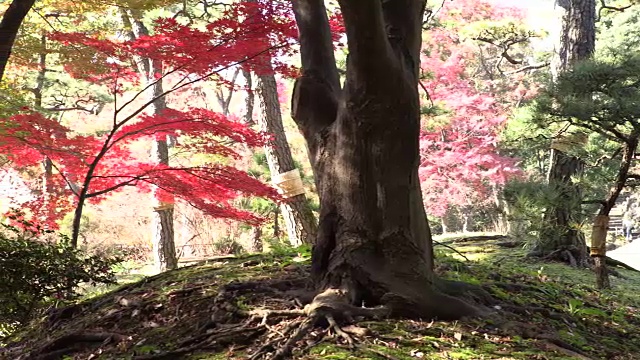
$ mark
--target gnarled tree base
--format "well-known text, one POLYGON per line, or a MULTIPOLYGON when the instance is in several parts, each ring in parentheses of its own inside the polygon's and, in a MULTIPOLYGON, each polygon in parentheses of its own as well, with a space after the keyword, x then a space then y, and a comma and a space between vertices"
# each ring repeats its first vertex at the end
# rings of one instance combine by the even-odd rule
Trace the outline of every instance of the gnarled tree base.
POLYGON ((587 254, 586 248, 570 245, 572 246, 563 246, 551 251, 547 251, 535 249, 526 255, 529 257, 536 257, 546 261, 555 261, 567 264, 573 267, 588 268, 590 267, 590 260, 587 254))
MULTIPOLYGON (((289 358, 297 343, 316 326, 321 324, 325 326, 324 335, 331 331, 351 347, 355 346, 355 337, 365 334, 366 330, 350 324, 359 319, 380 319, 390 317, 404 317, 408 316, 413 318, 430 319, 437 317, 441 319, 456 320, 464 317, 480 315, 486 313, 476 307, 457 298, 440 293, 435 294, 429 299, 411 299, 396 294, 388 293, 380 300, 384 305, 371 308, 362 307, 351 304, 349 299, 353 297, 348 290, 332 289, 327 289, 315 296, 312 302, 297 310, 272 310, 260 309, 251 311, 245 314, 251 317, 249 321, 260 319, 262 324, 266 324, 269 316, 305 316, 292 324, 294 328, 288 328, 287 333, 261 347, 257 352, 252 355, 251 359, 282 359, 289 358), (429 306, 437 301, 443 301, 437 306, 429 306)), ((456 282, 442 282, 441 287, 458 294, 469 290, 483 296, 491 296, 481 288, 468 284, 456 282)))

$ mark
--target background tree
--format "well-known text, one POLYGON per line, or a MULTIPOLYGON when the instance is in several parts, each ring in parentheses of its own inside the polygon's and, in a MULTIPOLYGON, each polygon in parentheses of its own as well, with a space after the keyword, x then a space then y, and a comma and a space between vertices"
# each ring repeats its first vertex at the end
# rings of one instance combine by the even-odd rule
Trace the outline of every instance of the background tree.
MULTIPOLYGON (((639 78, 640 60, 635 55, 613 62, 588 62, 576 65, 572 71, 560 74, 556 84, 549 93, 549 97, 538 99, 538 109, 541 113, 550 115, 547 121, 566 121, 569 125, 595 133, 618 144, 620 148, 613 157, 620 157, 616 175, 605 198, 598 201, 601 206, 595 221, 592 236, 592 253, 596 259, 601 259, 606 255, 605 247, 609 213, 614 206, 618 197, 630 178, 638 175, 631 173, 631 164, 634 159, 640 137, 640 114, 637 109, 637 103, 640 98, 639 78)), ((608 273, 596 264, 597 284, 598 288, 609 288, 608 273)))
MULTIPOLYGON (((163 190, 155 186, 152 191, 154 209, 153 207, 151 224, 152 232, 152 244, 155 263, 158 270, 163 271, 169 269, 175 269, 178 265, 175 246, 174 233, 174 201, 171 196, 165 196, 163 200, 159 194, 163 190)), ((149 112, 156 116, 162 116, 167 107, 167 103, 163 86, 163 79, 164 75, 162 61, 148 58, 133 57, 133 61, 137 64, 138 71, 145 82, 145 86, 151 88, 147 91, 148 97, 151 102, 149 112)), ((122 16, 124 22, 131 34, 129 38, 133 40, 149 36, 149 31, 142 20, 142 13, 134 10, 124 10, 122 16)), ((159 136, 151 141, 151 162, 169 167, 169 145, 166 137, 159 136)))
MULTIPOLYGON (((545 213, 545 221, 549 226, 540 233, 540 240, 533 249, 533 253, 544 256, 563 250, 570 255, 571 262, 585 266, 587 261, 586 241, 579 225, 583 220, 581 213, 581 201, 582 197, 579 185, 574 183, 575 179, 580 177, 584 168, 584 162, 577 157, 567 154, 561 140, 552 143, 549 171, 547 176, 548 184, 561 194, 557 202, 551 204, 545 213)), ((562 28, 558 52, 554 61, 553 72, 555 76, 569 69, 577 62, 590 58, 595 50, 595 31, 596 9, 595 0, 570 0, 556 2, 564 12, 562 16, 562 28)), ((559 132, 558 136, 566 135, 559 132)))
MULTIPOLYGON (((234 198, 247 184, 246 193, 255 195, 265 190, 270 193, 260 182, 228 166, 184 166, 170 167, 165 164, 152 164, 140 163, 127 154, 129 142, 140 138, 173 135, 193 137, 184 148, 192 151, 232 157, 237 155, 226 142, 245 142, 252 146, 263 145, 260 136, 239 124, 207 110, 190 108, 183 112, 167 108, 159 114, 141 115, 156 99, 185 86, 203 79, 205 75, 185 84, 181 81, 163 93, 143 102, 138 108, 131 104, 142 92, 134 93, 133 97, 114 109, 112 125, 97 136, 74 136, 69 129, 38 116, 29 118, 29 114, 11 121, 17 124, 7 135, 7 145, 19 145, 27 154, 39 153, 59 160, 57 165, 70 171, 59 171, 64 185, 79 184, 78 189, 71 188, 77 198, 76 213, 74 220, 72 242, 77 243, 79 227, 84 202, 89 198, 99 198, 110 191, 145 182, 160 188, 160 200, 165 201, 173 194, 183 194, 183 198, 210 215, 249 220, 257 220, 247 212, 237 211, 227 204, 228 199, 234 198), (216 186, 219 191, 193 197, 198 190, 216 186), (223 185, 234 173, 237 178, 236 183, 223 185), (33 137, 37 133, 45 131, 42 137, 33 137), (121 168, 114 173, 113 165, 121 168), (32 137, 29 141, 24 134, 28 134, 32 137)), ((162 61, 168 60, 165 53, 150 52, 146 42, 159 42, 148 36, 140 36, 135 41, 121 42, 95 39, 82 34, 72 33, 68 34, 57 34, 57 39, 65 43, 96 50, 97 56, 112 59, 104 62, 105 67, 92 74, 74 72, 72 67, 67 68, 71 73, 106 84, 112 91, 114 98, 121 96, 123 81, 135 78, 135 73, 123 66, 132 56, 162 61)), ((234 60, 224 59, 221 65, 208 59, 205 65, 198 63, 188 63, 197 68, 188 70, 216 74, 215 66, 225 66, 234 60)), ((169 33, 161 33, 160 37, 170 44, 178 44, 172 36, 181 37, 180 28, 169 26, 169 33)), ((27 161, 33 157, 23 156, 18 160, 27 161)), ((240 52, 239 59, 248 56, 240 52)), ((179 68, 186 69, 186 65, 182 63, 179 68)), ((244 44, 240 42, 240 48, 245 49, 244 44)))
MULTIPOLYGON (((295 176, 300 169, 296 169, 291 150, 284 129, 278 93, 278 88, 272 63, 272 57, 270 53, 266 53, 258 59, 262 62, 255 73, 257 80, 255 88, 258 99, 260 114, 257 122, 260 130, 272 135, 272 141, 264 149, 267 161, 272 179, 281 178, 280 174, 288 173, 295 176)), ((308 199, 304 193, 299 193, 301 189, 297 189, 296 193, 288 196, 287 200, 279 206, 283 217, 290 243, 295 246, 314 243, 317 230, 317 221, 311 209, 308 199)), ((260 24, 265 21, 276 21, 278 16, 283 11, 275 4, 256 1, 251 4, 256 6, 245 23, 249 30, 257 33, 261 32, 260 24)), ((263 39, 263 49, 273 46, 266 35, 263 39)))
POLYGON ((36 0, 13 0, 3 15, 0 25, 0 82, 2 82, 5 68, 9 59, 16 36, 23 21, 27 14, 34 4, 36 0))
POLYGON ((520 173, 515 159, 508 156, 499 148, 499 139, 513 108, 532 96, 536 88, 527 73, 536 69, 524 62, 528 55, 530 38, 536 35, 521 24, 524 16, 514 9, 475 1, 462 1, 443 5, 425 37, 421 59, 422 84, 427 94, 423 99, 423 124, 420 140, 421 160, 420 175, 427 214, 441 217, 444 231, 447 227, 445 219, 449 220, 456 211, 460 214, 459 223, 464 231, 470 230, 472 213, 486 209, 500 216, 494 200, 499 196, 506 181, 520 173), (503 60, 508 57, 513 63, 503 60))

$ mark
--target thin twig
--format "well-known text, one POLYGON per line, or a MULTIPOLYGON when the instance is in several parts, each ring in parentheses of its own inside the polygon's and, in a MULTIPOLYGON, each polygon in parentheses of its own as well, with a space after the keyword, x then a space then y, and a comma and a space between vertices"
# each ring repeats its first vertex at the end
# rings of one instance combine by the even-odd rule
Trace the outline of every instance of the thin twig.
POLYGON ((446 247, 450 249, 459 255, 463 257, 466 261, 470 261, 466 256, 454 248, 449 245, 439 242, 435 240, 433 240, 433 243, 437 245, 440 245, 446 247))

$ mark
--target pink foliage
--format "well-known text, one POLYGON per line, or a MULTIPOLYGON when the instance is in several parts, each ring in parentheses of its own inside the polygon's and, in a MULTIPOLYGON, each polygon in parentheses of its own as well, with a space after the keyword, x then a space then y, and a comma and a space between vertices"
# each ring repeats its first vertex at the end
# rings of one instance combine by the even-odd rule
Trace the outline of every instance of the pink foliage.
MULTIPOLYGON (((502 185, 509 179, 520 174, 516 159, 501 155, 498 146, 499 136, 507 121, 508 107, 514 104, 513 92, 524 97, 522 86, 517 79, 504 91, 489 92, 478 89, 473 78, 468 75, 469 67, 476 57, 476 48, 458 36, 459 25, 430 29, 423 44, 424 53, 421 60, 422 71, 431 75, 422 82, 437 106, 444 109, 446 113, 427 117, 420 139, 421 162, 419 172, 427 213, 441 217, 450 206, 465 206, 482 203, 490 199, 492 186, 502 185)), ((496 8, 484 2, 463 1, 459 2, 447 2, 439 20, 457 24, 481 20, 500 19, 507 16, 521 18, 516 10, 505 8, 496 8)), ((494 84, 485 84, 488 89, 494 84)))

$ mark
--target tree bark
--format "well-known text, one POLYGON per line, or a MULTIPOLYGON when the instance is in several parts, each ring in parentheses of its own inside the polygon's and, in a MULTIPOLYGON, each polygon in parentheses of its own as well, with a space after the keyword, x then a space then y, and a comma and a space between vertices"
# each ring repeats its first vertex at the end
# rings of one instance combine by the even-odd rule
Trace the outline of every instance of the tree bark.
MULTIPOLYGON (((273 74, 258 75, 257 90, 261 112, 258 122, 261 131, 267 132, 273 136, 272 143, 264 147, 266 157, 270 172, 272 177, 296 169, 283 126, 282 115, 278 99, 276 78, 273 74)), ((296 246, 314 243, 317 230, 316 220, 305 193, 288 198, 280 206, 289 239, 291 245, 296 246)))
POLYGON ((12 48, 19 29, 24 19, 34 4, 36 0, 13 0, 4 14, 2 19, 0 22, 0 82, 2 81, 5 69, 11 54, 12 48))
POLYGON ((551 163, 548 175, 548 183, 557 191, 558 196, 554 204, 544 213, 544 223, 550 225, 542 229, 539 241, 533 251, 544 257, 559 250, 568 250, 579 266, 587 266, 587 248, 584 235, 579 226, 582 220, 581 215, 581 193, 579 185, 573 183, 572 177, 582 173, 584 164, 581 160, 557 150, 551 149, 551 163))
MULTIPOLYGON (((153 212, 152 221, 153 237, 152 241, 156 268, 160 271, 177 268, 177 259, 175 251, 174 226, 174 201, 163 201, 155 194, 154 199, 156 206, 153 212)), ((153 86, 153 98, 157 98, 151 106, 152 113, 157 115, 166 109, 166 99, 158 96, 164 93, 161 79, 156 80, 151 74, 162 74, 162 65, 156 61, 150 61, 149 81, 157 81, 153 86)), ((156 139, 153 144, 152 153, 152 161, 156 163, 169 166, 169 147, 166 138, 164 139, 156 139)), ((158 193, 156 188, 154 194, 158 193)))
POLYGON ((155 207, 152 217, 152 225, 153 237, 152 241, 153 249, 154 261, 156 269, 161 272, 172 269, 176 269, 178 266, 175 248, 173 218, 174 210, 173 206, 164 208, 160 207, 155 207))
MULTIPOLYGON (((151 221, 152 227, 152 244, 156 269, 161 272, 172 269, 176 269, 178 265, 175 247, 174 224, 174 203, 170 202, 162 201, 157 195, 158 188, 154 188, 154 199, 155 207, 154 207, 151 221)), ((152 156, 152 160, 160 164, 168 165, 169 149, 166 140, 157 140, 153 142, 152 156)))
POLYGON ((592 239, 591 254, 594 259, 596 278, 596 284, 599 289, 606 289, 610 288, 610 284, 606 262, 606 237, 610 212, 614 207, 619 196, 626 184, 633 159, 639 143, 640 135, 639 131, 633 131, 630 136, 626 139, 623 150, 619 168, 614 185, 610 190, 608 195, 599 211, 595 221, 592 233, 592 239))
MULTIPOLYGON (((152 244, 156 269, 160 272, 178 267, 175 245, 174 224, 174 201, 165 197, 161 199, 158 195, 160 189, 154 186, 152 194, 154 205, 151 222, 152 226, 152 244)), ((136 59, 139 66, 139 71, 151 86, 150 100, 154 100, 149 107, 151 114, 158 115, 167 109, 166 99, 162 94, 164 93, 162 76, 163 70, 161 61, 146 59, 136 59)), ((153 140, 151 156, 153 162, 158 164, 169 165, 169 146, 166 138, 153 140)), ((136 38, 148 34, 148 30, 141 20, 141 14, 129 14, 125 12, 122 17, 126 24, 131 30, 131 37, 136 38)))
POLYGON ((462 224, 462 231, 463 233, 467 233, 470 231, 469 227, 472 214, 471 212, 471 208, 467 206, 463 206, 461 210, 462 224))
POLYGON ((449 227, 448 229, 446 218, 446 214, 441 217, 441 221, 442 233, 443 235, 448 233, 449 231, 449 227))
POLYGON ((554 60, 553 69, 555 77, 560 73, 571 69, 576 62, 588 59, 592 56, 595 48, 595 36, 596 4, 595 0, 558 0, 557 4, 562 10, 562 27, 559 46, 558 53, 554 60))
MULTIPOLYGON (((43 104, 43 93, 45 88, 45 84, 47 68, 47 38, 45 33, 41 34, 40 45, 40 49, 38 65, 38 74, 35 88, 33 89, 34 97, 34 104, 36 109, 42 108, 43 104)), ((42 194, 43 204, 41 208, 42 210, 42 220, 47 220, 48 216, 45 212, 49 210, 49 204, 51 200, 53 189, 52 176, 53 178, 53 162, 46 156, 44 155, 42 165, 43 165, 42 184, 42 194)))
POLYGON ((476 309, 465 302, 439 292, 440 283, 433 273, 433 252, 431 235, 423 205, 418 175, 418 138, 420 127, 418 80, 419 53, 421 42, 421 25, 425 2, 417 0, 376 1, 366 0, 340 0, 346 28, 349 50, 345 89, 340 89, 326 12, 322 0, 300 0, 293 3, 300 36, 302 75, 297 79, 292 102, 293 115, 307 141, 321 202, 318 235, 312 257, 312 275, 320 290, 337 289, 345 293, 351 303, 359 306, 388 305, 392 315, 426 318, 452 319, 477 313, 476 309))
POLYGON ((273 212, 274 216, 273 227, 273 235, 276 239, 280 237, 280 230, 279 217, 280 213, 279 208, 275 208, 273 212))
POLYGON ((252 252, 259 253, 263 252, 262 232, 262 228, 260 226, 257 226, 253 227, 251 236, 252 240, 252 252))
MULTIPOLYGON (((272 65, 272 57, 268 52, 260 57, 260 69, 256 71, 257 82, 256 89, 261 116, 257 117, 260 130, 273 136, 271 143, 264 147, 265 154, 272 179, 279 175, 296 169, 284 129, 280 104, 278 98, 277 85, 272 65)), ((287 197, 280 207, 291 246, 296 246, 313 243, 315 239, 317 230, 317 223, 305 193, 287 197)), ((259 31, 260 22, 255 21, 266 15, 256 10, 245 22, 245 26, 259 31)), ((262 40, 262 45, 266 47, 270 45, 269 39, 265 36, 262 40)), ((248 84, 252 83, 250 74, 245 74, 248 84)), ((277 187, 280 184, 273 184, 277 187)), ((250 97, 246 97, 248 102, 250 97)))
POLYGON ((249 126, 254 126, 255 122, 253 118, 253 114, 255 101, 255 96, 253 92, 253 81, 251 73, 248 69, 242 67, 242 74, 245 80, 246 84, 247 91, 247 95, 245 98, 245 107, 243 117, 245 123, 249 126))
MULTIPOLYGON (((587 260, 586 244, 583 232, 575 226, 583 220, 581 214, 581 195, 579 187, 573 183, 572 178, 581 176, 584 165, 579 158, 554 149, 551 153, 551 161, 548 179, 550 185, 556 187, 561 191, 558 203, 550 206, 544 215, 545 221, 550 227, 541 233, 541 238, 534 251, 544 256, 561 249, 566 249, 570 251, 578 264, 586 266, 587 260)), ((559 48, 552 70, 555 79, 559 73, 569 70, 576 62, 590 58, 595 48, 595 29, 596 9, 595 0, 559 0, 555 3, 563 10, 562 25, 559 48)))

